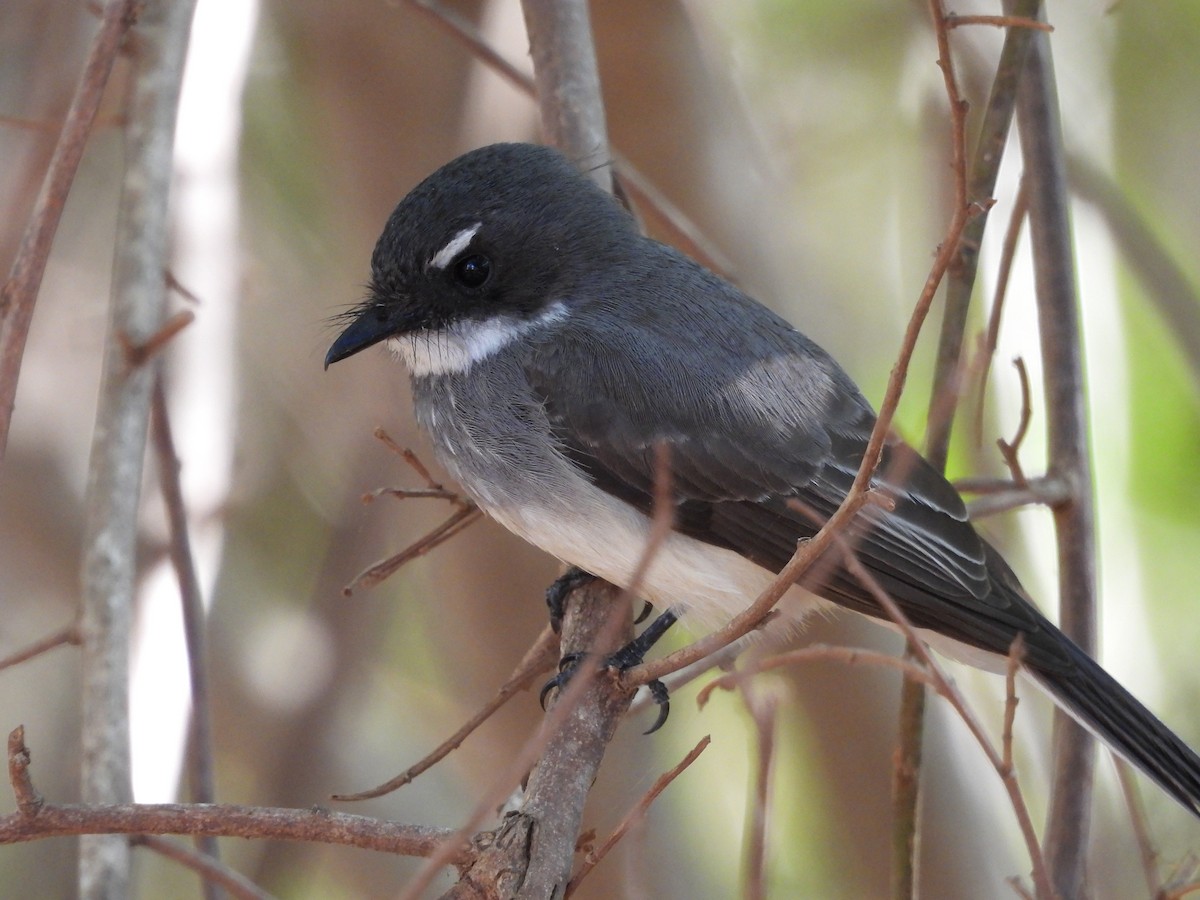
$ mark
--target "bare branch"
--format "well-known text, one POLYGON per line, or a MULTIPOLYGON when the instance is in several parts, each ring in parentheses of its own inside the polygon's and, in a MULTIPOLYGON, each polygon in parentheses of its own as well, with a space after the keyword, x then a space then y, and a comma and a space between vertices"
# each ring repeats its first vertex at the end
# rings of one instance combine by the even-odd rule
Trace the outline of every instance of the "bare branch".
POLYGON ((1139 793, 1132 766, 1118 755, 1112 754, 1118 777, 1118 781, 1129 812, 1131 824, 1136 838, 1141 864, 1148 888, 1148 895, 1156 899, 1163 896, 1163 884, 1158 872, 1158 854, 1151 836, 1141 797, 1139 793))
MULTIPOLYGON (((160 485, 166 509, 169 532, 169 553, 179 584, 191 698, 191 723, 188 752, 190 799, 198 804, 215 802, 215 783, 212 750, 213 745, 205 633, 206 629, 203 597, 189 539, 186 511, 180 477, 180 465, 171 428, 163 380, 160 376, 155 381, 152 398, 152 437, 158 464, 160 485)), ((201 837, 196 843, 200 851, 215 862, 219 860, 219 847, 215 837, 201 837)))
POLYGON ((342 589, 343 596, 350 596, 357 590, 365 590, 374 587, 410 561, 423 555, 457 535, 482 517, 482 512, 472 503, 459 509, 438 526, 401 552, 369 567, 354 578, 351 583, 342 589))
POLYGON ((752 799, 748 806, 746 828, 747 837, 743 882, 743 896, 748 900, 762 900, 766 897, 767 831, 770 815, 771 786, 776 747, 775 742, 779 708, 781 700, 780 691, 774 689, 758 692, 752 691, 747 683, 742 683, 742 692, 755 724, 757 743, 753 776, 754 780, 752 799))
POLYGON ((706 735, 697 744, 676 766, 659 777, 650 788, 628 812, 613 831, 599 846, 586 854, 583 861, 567 886, 564 896, 570 897, 590 872, 615 846, 633 826, 643 820, 653 802, 666 788, 672 782, 698 758, 711 742, 711 735, 706 735))
MULTIPOLYGON (((236 871, 222 864, 211 854, 192 851, 176 842, 158 836, 138 835, 131 839, 133 844, 143 846, 196 872, 206 886, 223 889, 239 900, 272 900, 273 896, 236 871)), ((202 840, 215 842, 215 837, 207 837, 202 840)))
MULTIPOLYGON (((1049 41, 1044 33, 1031 33, 1032 46, 1018 93, 1018 116, 1030 203, 1029 216, 1034 262, 1047 415, 1049 475, 1064 481, 1071 489, 1071 499, 1053 508, 1058 544, 1060 628, 1086 652, 1094 656, 1097 644, 1095 528, 1083 358, 1062 135, 1049 41)), ((1065 713, 1056 709, 1054 723, 1053 779, 1046 833, 1046 854, 1058 893, 1065 897, 1079 896, 1084 888, 1095 752, 1091 736, 1065 713)))
POLYGON ((4 457, 25 343, 49 253, 67 198, 95 120, 102 96, 125 34, 135 21, 141 0, 113 0, 105 5, 100 28, 93 41, 79 82, 19 249, 0 294, 0 461, 4 457))
POLYGON ((1011 442, 1006 441, 1002 438, 997 439, 997 445, 1012 476, 1014 484, 1021 488, 1028 487, 1028 482, 1019 461, 1019 450, 1027 434, 1032 416, 1031 392, 1027 370, 1023 358, 1018 356, 1012 361, 1017 370, 1022 398, 1018 428, 1011 442))
POLYGON ((468 736, 517 693, 527 689, 537 676, 551 670, 558 655, 559 640, 548 624, 509 678, 493 698, 452 735, 432 752, 399 775, 378 787, 352 794, 334 795, 332 799, 338 801, 356 801, 374 798, 394 791, 414 780, 462 744, 468 736))
MULTIPOLYGON (((154 0, 145 4, 139 27, 127 130, 126 166, 118 217, 110 315, 101 388, 91 454, 85 520, 82 607, 82 798, 89 804, 122 803, 130 798, 128 691, 128 658, 135 582, 138 510, 152 389, 156 377, 150 351, 161 342, 167 287, 168 198, 173 170, 173 147, 179 92, 195 0, 154 0)), ((129 849, 126 841, 87 835, 80 842, 80 895, 86 900, 127 894, 129 889, 129 849)))
POLYGON ((22 663, 65 644, 78 645, 82 642, 78 623, 73 623, 36 641, 0 660, 0 671, 22 663))
POLYGON ((529 41, 542 126, 547 141, 568 156, 581 171, 610 193, 613 187, 606 125, 598 71, 587 4, 584 0, 521 0, 529 41))

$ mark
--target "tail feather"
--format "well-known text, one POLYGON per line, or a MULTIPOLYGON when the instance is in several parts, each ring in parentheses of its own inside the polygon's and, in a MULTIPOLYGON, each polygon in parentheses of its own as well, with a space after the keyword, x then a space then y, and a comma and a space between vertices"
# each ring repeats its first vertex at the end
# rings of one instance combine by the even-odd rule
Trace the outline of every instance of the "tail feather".
POLYGON ((1029 670, 1040 684, 1059 701, 1064 708, 1112 749, 1138 768, 1195 815, 1200 817, 1200 757, 1127 690, 1068 638, 1058 633, 1069 664, 1045 670, 1030 665, 1029 670))

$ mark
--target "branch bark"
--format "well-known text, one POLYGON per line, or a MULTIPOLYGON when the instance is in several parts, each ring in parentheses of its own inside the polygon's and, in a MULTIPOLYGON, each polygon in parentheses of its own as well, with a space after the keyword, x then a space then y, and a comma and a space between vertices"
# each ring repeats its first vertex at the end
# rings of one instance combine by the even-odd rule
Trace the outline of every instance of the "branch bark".
MULTIPOLYGON (((1030 220, 1048 420, 1048 477, 1068 485, 1069 499, 1053 508, 1058 542, 1060 628, 1093 657, 1097 643, 1094 518, 1082 346, 1070 226, 1062 132, 1049 43, 1045 33, 1032 34, 1033 41, 1018 96, 1018 116, 1030 205, 1030 220)), ((1054 751, 1051 799, 1044 844, 1056 891, 1065 898, 1082 895, 1089 832, 1094 749, 1090 735, 1058 709, 1054 721, 1054 751)))
MULTIPOLYGON (((131 95, 127 131, 127 162, 117 228, 112 299, 103 375, 89 467, 82 580, 82 797, 89 804, 118 804, 131 799, 128 703, 128 661, 136 567, 137 518, 155 365, 139 351, 154 339, 163 321, 166 296, 167 210, 177 106, 193 8, 192 0, 158 0, 147 4, 137 34, 136 75, 131 95)), ((80 896, 88 900, 129 895, 129 846, 127 840, 91 834, 81 839, 79 864, 80 896)))
POLYGON ((587 3, 582 0, 523 0, 522 4, 529 40, 543 130, 547 141, 570 157, 581 170, 610 193, 613 186, 604 109, 587 3))

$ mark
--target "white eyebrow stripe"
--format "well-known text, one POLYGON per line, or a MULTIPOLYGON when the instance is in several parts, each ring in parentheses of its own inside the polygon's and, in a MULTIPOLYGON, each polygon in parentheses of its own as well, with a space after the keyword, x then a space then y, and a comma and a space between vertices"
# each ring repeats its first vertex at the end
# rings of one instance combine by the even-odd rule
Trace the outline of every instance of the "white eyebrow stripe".
POLYGON ((473 225, 460 231, 440 250, 430 259, 427 265, 429 269, 438 270, 443 269, 453 261, 458 255, 463 250, 468 246, 483 223, 478 222, 473 225))

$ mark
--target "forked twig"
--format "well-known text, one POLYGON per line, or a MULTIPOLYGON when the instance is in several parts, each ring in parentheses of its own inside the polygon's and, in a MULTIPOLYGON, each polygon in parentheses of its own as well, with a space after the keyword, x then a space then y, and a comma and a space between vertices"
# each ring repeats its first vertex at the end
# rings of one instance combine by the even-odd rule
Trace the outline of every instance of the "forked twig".
POLYGON ((697 744, 679 763, 667 772, 659 776, 651 787, 627 813, 604 841, 596 848, 586 853, 582 862, 568 884, 565 893, 565 897, 570 897, 584 879, 615 846, 635 824, 643 819, 655 799, 685 770, 690 767, 711 743, 711 735, 706 735, 697 744))
POLYGON ((379 496, 391 496, 401 499, 431 498, 444 500, 457 507, 456 511, 439 525, 400 552, 367 568, 342 589, 342 596, 350 597, 356 590, 373 588, 412 560, 424 555, 457 535, 482 517, 482 512, 474 503, 459 493, 448 490, 435 479, 413 451, 398 444, 381 428, 376 428, 373 435, 405 461, 417 474, 426 485, 424 489, 403 489, 381 488, 364 495, 363 502, 371 502, 379 496))
POLYGON ((490 700, 460 728, 429 754, 397 776, 377 787, 357 793, 333 795, 331 799, 338 801, 355 801, 375 798, 390 793, 411 782, 461 745, 465 739, 514 696, 529 687, 537 676, 551 669, 557 657, 559 643, 558 638, 548 624, 506 682, 490 700))

